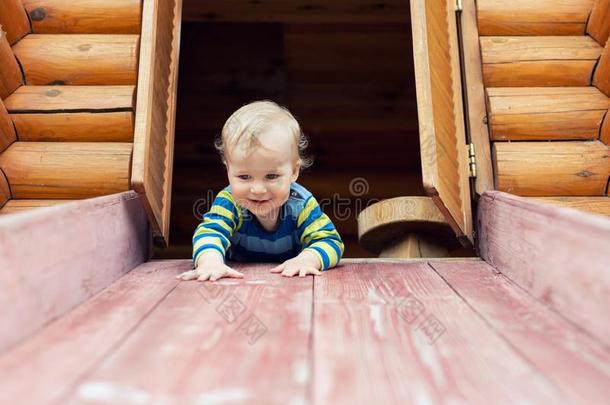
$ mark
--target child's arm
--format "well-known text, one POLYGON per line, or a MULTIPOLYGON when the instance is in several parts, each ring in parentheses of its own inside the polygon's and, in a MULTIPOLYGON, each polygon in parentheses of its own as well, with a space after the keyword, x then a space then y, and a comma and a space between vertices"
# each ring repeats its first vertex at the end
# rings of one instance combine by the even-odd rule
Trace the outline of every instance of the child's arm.
POLYGON ((280 265, 270 270, 276 273, 282 272, 282 275, 292 276, 298 273, 301 277, 310 274, 319 275, 323 271, 333 267, 338 263, 342 256, 344 251, 344 245, 338 233, 329 217, 323 213, 315 198, 312 195, 307 201, 304 208, 299 215, 297 219, 297 229, 301 243, 304 248, 302 252, 294 258, 286 261, 280 265))
POLYGON ((234 232, 241 224, 241 217, 230 193, 223 189, 216 197, 210 210, 204 215, 203 220, 195 230, 193 238, 193 263, 195 270, 185 272, 177 277, 183 280, 191 280, 196 278, 201 281, 209 279, 213 281, 222 277, 243 277, 242 273, 237 272, 224 264, 225 254, 230 245, 230 239, 234 232))

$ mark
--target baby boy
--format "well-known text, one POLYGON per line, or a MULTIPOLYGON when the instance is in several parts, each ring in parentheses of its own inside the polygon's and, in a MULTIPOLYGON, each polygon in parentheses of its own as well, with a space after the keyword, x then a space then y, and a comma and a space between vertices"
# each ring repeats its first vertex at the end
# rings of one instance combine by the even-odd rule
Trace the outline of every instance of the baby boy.
POLYGON ((226 122, 216 146, 226 167, 229 183, 216 197, 210 209, 203 217, 193 236, 193 261, 195 269, 176 276, 182 280, 214 281, 224 277, 242 278, 243 274, 225 265, 225 259, 247 262, 282 262, 270 271, 289 277, 295 276, 319 275, 339 262, 344 250, 343 242, 328 216, 324 214, 312 194, 296 182, 301 169, 312 164, 303 154, 308 142, 293 115, 286 109, 270 101, 257 101, 244 106, 233 113, 226 122))

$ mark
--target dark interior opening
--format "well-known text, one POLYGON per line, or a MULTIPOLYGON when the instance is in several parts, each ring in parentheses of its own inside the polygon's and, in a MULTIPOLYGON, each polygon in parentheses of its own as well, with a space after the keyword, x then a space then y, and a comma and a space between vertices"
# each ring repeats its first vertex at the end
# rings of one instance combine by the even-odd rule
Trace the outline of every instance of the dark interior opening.
POLYGON ((424 195, 422 186, 410 21, 407 13, 400 22, 365 22, 317 23, 310 21, 236 22, 226 17, 219 22, 216 16, 183 22, 182 31, 171 215, 170 248, 156 251, 156 258, 190 258, 192 233, 214 197, 228 182, 224 168, 212 144, 229 115, 239 107, 254 100, 269 99, 287 107, 297 118, 310 141, 310 153, 314 159, 314 165, 302 173, 298 181, 311 191, 334 222, 346 244, 345 257, 373 257, 357 243, 357 215, 362 209, 378 200, 399 196, 424 195))

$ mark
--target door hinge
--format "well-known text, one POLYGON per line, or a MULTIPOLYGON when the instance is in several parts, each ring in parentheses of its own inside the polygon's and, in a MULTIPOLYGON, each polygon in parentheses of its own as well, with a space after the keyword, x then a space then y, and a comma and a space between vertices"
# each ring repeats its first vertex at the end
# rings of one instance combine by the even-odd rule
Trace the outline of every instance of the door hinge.
POLYGON ((466 144, 468 159, 469 175, 472 179, 477 177, 476 160, 475 148, 473 143, 466 144))
POLYGON ((462 0, 455 0, 455 11, 462 11, 462 0))

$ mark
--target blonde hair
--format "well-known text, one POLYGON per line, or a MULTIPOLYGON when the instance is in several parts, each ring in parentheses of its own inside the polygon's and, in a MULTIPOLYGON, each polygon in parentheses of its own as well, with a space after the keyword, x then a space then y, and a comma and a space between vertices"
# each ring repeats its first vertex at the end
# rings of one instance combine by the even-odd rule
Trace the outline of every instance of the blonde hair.
POLYGON ((306 156, 306 149, 308 145, 308 140, 302 131, 298 122, 288 109, 268 100, 252 102, 243 106, 234 112, 227 120, 224 125, 220 136, 215 140, 215 147, 219 153, 223 162, 226 163, 226 151, 239 144, 246 142, 247 150, 251 150, 260 144, 258 136, 272 125, 281 122, 288 130, 294 141, 295 148, 300 164, 301 169, 307 168, 313 163, 311 158, 306 156))

